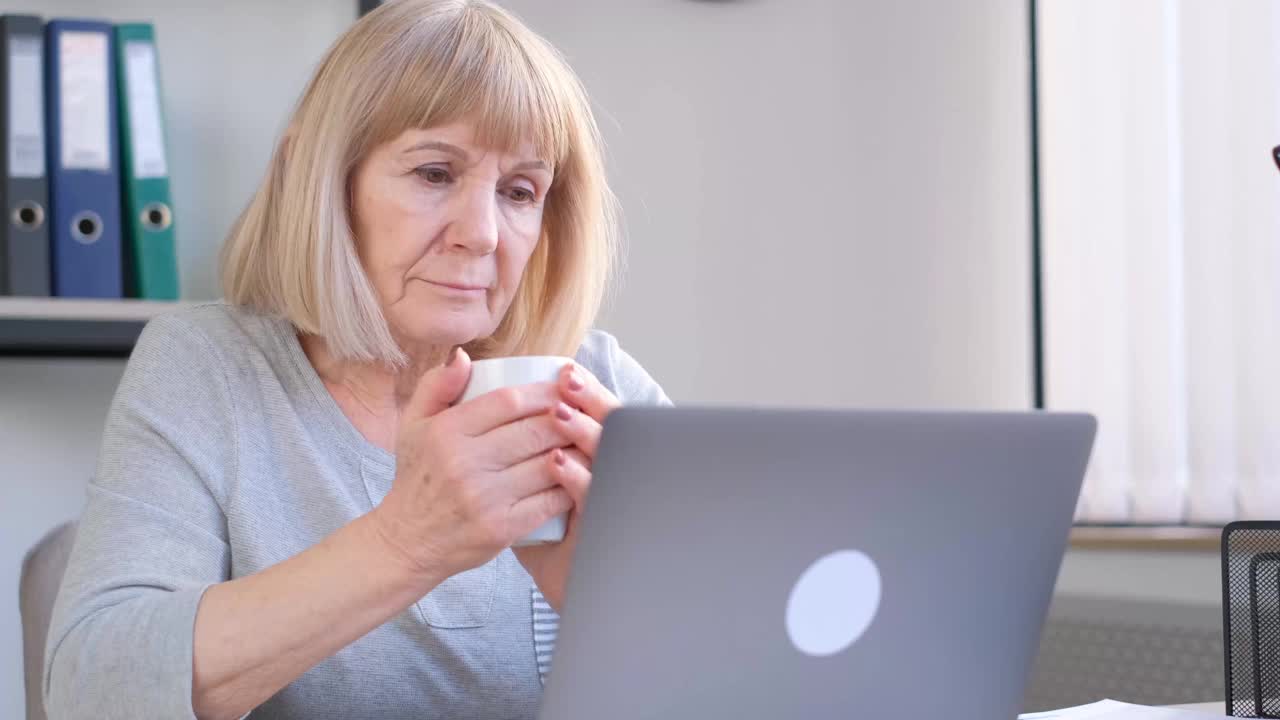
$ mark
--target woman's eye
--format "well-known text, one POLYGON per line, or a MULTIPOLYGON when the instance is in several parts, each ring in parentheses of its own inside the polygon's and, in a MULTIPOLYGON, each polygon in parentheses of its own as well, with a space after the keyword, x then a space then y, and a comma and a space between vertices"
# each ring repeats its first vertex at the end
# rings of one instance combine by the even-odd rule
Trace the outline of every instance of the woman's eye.
POLYGON ((514 187, 507 190, 507 194, 508 198, 518 203, 530 203, 534 201, 535 197, 534 192, 522 187, 514 187))
POLYGON ((438 167, 429 166, 419 168, 415 171, 421 178, 431 184, 443 184, 447 183, 452 179, 449 173, 446 169, 438 167))

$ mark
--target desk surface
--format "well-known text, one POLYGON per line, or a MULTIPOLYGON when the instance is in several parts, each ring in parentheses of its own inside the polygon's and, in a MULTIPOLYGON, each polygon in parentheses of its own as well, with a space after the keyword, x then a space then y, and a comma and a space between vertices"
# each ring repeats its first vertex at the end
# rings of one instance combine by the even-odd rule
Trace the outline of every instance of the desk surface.
POLYGON ((1209 713, 1214 713, 1220 715, 1224 714, 1225 708, 1225 701, 1216 701, 1216 702, 1182 705, 1174 706, 1182 709, 1193 710, 1209 713))

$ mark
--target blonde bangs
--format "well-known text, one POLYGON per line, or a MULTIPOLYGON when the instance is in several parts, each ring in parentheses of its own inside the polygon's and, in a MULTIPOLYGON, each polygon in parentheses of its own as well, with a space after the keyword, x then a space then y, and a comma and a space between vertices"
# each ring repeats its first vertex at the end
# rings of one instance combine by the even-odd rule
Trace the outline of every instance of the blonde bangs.
POLYGON ((474 125, 477 145, 513 153, 529 142, 535 154, 555 170, 563 163, 570 150, 574 113, 565 100, 580 94, 575 77, 557 71, 564 63, 554 49, 502 11, 483 5, 467 4, 457 10, 450 22, 435 23, 431 33, 408 27, 397 45, 397 58, 387 60, 399 68, 370 100, 368 136, 374 145, 391 141, 407 130, 434 127, 464 121, 474 125))

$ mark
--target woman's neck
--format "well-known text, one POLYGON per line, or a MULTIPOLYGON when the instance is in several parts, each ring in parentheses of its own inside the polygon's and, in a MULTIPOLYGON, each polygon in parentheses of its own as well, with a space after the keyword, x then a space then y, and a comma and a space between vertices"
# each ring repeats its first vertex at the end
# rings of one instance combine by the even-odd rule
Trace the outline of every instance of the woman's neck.
POLYGON ((401 411, 411 398, 421 376, 427 371, 443 362, 452 347, 419 347, 409 354, 409 363, 402 367, 379 363, 363 363, 341 360, 332 354, 322 337, 301 334, 299 339, 305 354, 319 376, 353 425, 371 442, 390 451, 394 451, 394 439, 401 411))

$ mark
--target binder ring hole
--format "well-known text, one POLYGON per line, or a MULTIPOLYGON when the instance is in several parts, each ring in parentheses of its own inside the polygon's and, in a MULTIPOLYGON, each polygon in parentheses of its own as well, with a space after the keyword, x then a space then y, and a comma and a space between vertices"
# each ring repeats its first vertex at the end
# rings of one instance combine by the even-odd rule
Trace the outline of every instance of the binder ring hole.
POLYGON ((141 221, 144 229, 151 231, 162 231, 168 229, 172 223, 172 215, 168 206, 163 203, 151 203, 144 207, 141 214, 141 221))
POLYGON ((43 208, 40 204, 32 202, 25 202, 14 208, 12 216, 12 222, 19 229, 26 231, 32 231, 37 230, 43 225, 45 216, 43 208))
POLYGON ((103 228, 103 223, 101 218, 98 214, 91 211, 84 211, 72 217, 71 228, 71 234, 76 241, 86 245, 95 242, 100 238, 103 228))

